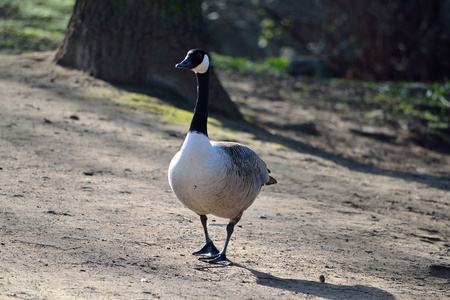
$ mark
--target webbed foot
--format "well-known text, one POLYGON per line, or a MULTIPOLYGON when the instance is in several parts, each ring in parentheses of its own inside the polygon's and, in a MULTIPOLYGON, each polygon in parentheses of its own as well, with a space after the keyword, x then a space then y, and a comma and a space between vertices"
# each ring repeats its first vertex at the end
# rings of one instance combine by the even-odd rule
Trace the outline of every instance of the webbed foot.
POLYGON ((206 258, 213 258, 218 256, 220 252, 214 245, 213 243, 205 243, 205 245, 198 251, 191 254, 199 256, 203 256, 206 258))
POLYGON ((224 253, 219 253, 213 257, 209 257, 199 258, 199 260, 213 264, 217 264, 225 266, 231 265, 232 263, 226 256, 224 253))

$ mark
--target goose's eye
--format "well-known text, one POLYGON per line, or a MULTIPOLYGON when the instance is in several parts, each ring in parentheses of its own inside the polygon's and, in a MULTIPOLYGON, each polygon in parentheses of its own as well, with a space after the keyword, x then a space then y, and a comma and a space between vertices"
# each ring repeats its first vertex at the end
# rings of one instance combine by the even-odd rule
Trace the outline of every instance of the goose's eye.
POLYGON ((197 56, 199 59, 202 59, 203 55, 200 53, 198 53, 197 56))

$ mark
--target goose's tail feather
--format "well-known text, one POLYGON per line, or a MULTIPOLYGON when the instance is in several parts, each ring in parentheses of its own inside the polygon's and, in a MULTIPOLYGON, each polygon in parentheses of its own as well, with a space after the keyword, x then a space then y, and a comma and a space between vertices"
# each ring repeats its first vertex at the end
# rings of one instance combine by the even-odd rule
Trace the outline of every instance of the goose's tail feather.
POLYGON ((269 180, 266 184, 265 182, 265 185, 269 185, 276 184, 277 182, 277 180, 271 176, 269 176, 269 180))

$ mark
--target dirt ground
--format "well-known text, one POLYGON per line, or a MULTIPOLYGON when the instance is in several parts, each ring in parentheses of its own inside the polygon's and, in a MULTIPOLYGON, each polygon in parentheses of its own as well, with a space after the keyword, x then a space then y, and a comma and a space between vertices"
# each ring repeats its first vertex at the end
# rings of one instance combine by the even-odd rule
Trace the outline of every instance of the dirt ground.
MULTIPOLYGON (((229 267, 214 266, 197 260, 191 253, 203 245, 203 235, 199 217, 184 207, 171 192, 167 180, 167 166, 181 145, 188 126, 170 124, 155 112, 120 107, 111 100, 91 96, 93 88, 116 89, 108 84, 79 72, 55 66, 51 63, 52 53, 0 57, 0 299, 195 299, 199 298, 248 299, 450 299, 450 162, 449 155, 425 149, 410 143, 391 143, 356 132, 367 131, 403 137, 387 127, 366 127, 363 120, 342 117, 311 105, 296 102, 295 93, 283 92, 282 99, 274 100, 281 92, 275 83, 261 85, 257 79, 221 75, 224 85, 246 114, 257 124, 224 122, 238 141, 244 141, 265 160, 279 184, 264 188, 257 200, 245 213, 232 238, 227 255, 235 264, 229 267), (315 124, 309 132, 297 124, 315 124)), ((226 220, 210 216, 210 234, 219 247, 224 243, 226 220)))

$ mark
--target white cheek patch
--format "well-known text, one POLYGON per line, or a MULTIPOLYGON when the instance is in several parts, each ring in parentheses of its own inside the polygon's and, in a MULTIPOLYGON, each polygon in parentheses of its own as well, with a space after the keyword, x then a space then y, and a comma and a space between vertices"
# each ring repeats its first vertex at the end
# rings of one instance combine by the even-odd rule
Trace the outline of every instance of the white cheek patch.
POLYGON ((203 60, 201 64, 200 64, 196 67, 191 70, 194 71, 194 72, 203 74, 204 73, 208 70, 209 66, 209 59, 208 55, 205 54, 203 60))

